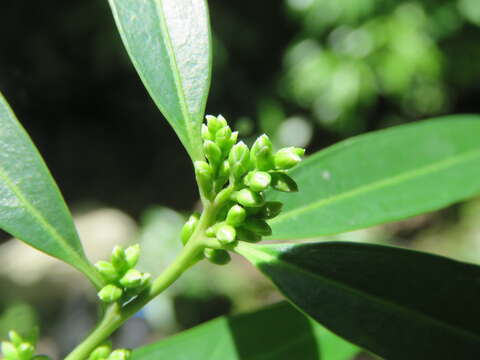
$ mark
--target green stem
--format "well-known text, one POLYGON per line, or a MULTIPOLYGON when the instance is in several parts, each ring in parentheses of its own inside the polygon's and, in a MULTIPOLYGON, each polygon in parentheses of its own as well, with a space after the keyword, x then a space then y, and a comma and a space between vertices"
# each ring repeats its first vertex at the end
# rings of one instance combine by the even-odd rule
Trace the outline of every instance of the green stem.
POLYGON ((190 239, 179 255, 171 265, 160 275, 156 278, 148 289, 126 305, 122 307, 116 303, 109 306, 106 311, 101 321, 98 325, 83 342, 74 349, 64 360, 85 360, 95 348, 101 345, 117 329, 127 320, 141 309, 149 302, 165 290, 174 282, 189 268, 199 261, 202 253, 205 248, 205 231, 215 218, 216 210, 214 206, 207 206, 201 216, 198 226, 190 239))

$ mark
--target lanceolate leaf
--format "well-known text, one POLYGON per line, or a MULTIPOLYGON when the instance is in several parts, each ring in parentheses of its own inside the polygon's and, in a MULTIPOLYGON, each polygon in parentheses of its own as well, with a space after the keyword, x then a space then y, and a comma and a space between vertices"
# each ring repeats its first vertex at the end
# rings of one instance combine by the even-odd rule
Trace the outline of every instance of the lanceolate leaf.
POLYGON ((41 157, 25 131, 15 117, 2 95, 0 93, 0 227, 19 239, 44 252, 65 261, 84 273, 96 286, 100 286, 101 280, 96 271, 86 259, 70 214, 57 187, 41 157))
POLYGON ((480 308, 478 304, 480 297, 480 267, 455 261, 442 257, 386 246, 337 242, 325 242, 293 245, 255 245, 240 243, 236 249, 274 282, 284 295, 303 311, 334 332, 346 339, 389 360, 462 359, 480 359, 480 308))
POLYGON ((471 196, 480 192, 480 116, 454 116, 397 127, 368 134, 349 139, 311 156, 289 174, 298 182, 299 192, 294 194, 269 193, 269 199, 285 202, 284 212, 270 221, 273 231, 273 238, 280 239, 306 238, 343 232, 396 220, 438 209, 471 196))
POLYGON ((207 4, 205 0, 109 0, 119 31, 132 61, 144 84, 154 101, 176 132, 192 159, 199 161, 202 157, 200 130, 210 83, 211 63, 211 45, 207 4))
POLYGON ((177 360, 289 360, 293 359, 312 360, 349 360, 359 351, 356 347, 337 337, 327 330, 304 316, 287 303, 281 303, 253 313, 232 317, 221 317, 154 344, 143 347, 134 351, 132 360, 156 360, 160 359, 177 360))

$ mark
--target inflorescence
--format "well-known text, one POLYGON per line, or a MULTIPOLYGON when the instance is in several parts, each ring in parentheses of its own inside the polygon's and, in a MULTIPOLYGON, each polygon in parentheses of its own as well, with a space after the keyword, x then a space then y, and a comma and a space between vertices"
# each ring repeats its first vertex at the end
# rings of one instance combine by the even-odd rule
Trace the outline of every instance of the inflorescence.
POLYGON ((49 356, 41 355, 35 355, 35 344, 19 335, 17 332, 12 330, 13 331, 9 331, 9 341, 3 341, 1 344, 2 352, 4 356, 3 360, 50 360, 49 356))
MULTIPOLYGON (((297 183, 285 172, 300 162, 306 150, 296 147, 287 147, 274 152, 272 143, 266 134, 262 135, 254 142, 250 150, 244 142, 237 142, 239 132, 233 132, 222 115, 215 116, 206 115, 207 124, 202 124, 201 134, 203 141, 203 150, 207 161, 195 161, 194 166, 202 197, 218 208, 214 221, 206 230, 206 235, 211 238, 216 238, 225 249, 211 248, 206 248, 203 255, 212 262, 221 265, 229 262, 230 256, 226 249, 234 245, 236 241, 258 242, 265 236, 271 235, 271 229, 266 220, 271 219, 279 214, 283 203, 272 201, 266 201, 264 192, 269 188, 285 192, 293 192, 298 191, 297 183)), ((184 245, 188 242, 195 230, 200 220, 200 214, 194 213, 188 220, 182 230, 181 238, 184 245)))

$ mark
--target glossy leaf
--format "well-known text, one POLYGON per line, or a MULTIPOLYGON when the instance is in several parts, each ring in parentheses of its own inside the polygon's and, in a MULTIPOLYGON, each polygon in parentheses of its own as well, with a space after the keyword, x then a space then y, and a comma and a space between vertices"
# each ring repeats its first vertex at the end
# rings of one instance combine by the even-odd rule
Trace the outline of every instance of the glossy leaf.
POLYGON ((480 309, 478 305, 480 290, 480 267, 433 255, 393 247, 345 242, 324 242, 305 244, 255 245, 240 243, 236 250, 254 264, 275 283, 282 293, 303 311, 340 336, 378 355, 390 360, 461 359, 480 359, 480 309))
POLYGON ((101 285, 101 280, 95 269, 86 259, 77 233, 70 214, 56 185, 37 150, 9 107, 5 99, 0 94, 0 228, 41 251, 65 261, 84 273, 97 287, 101 285))
POLYGON ((150 95, 179 137, 192 159, 202 160, 200 130, 210 83, 211 63, 211 45, 207 4, 205 0, 109 0, 120 35, 134 65, 150 95))
POLYGON ((221 317, 154 344, 143 347, 134 351, 132 360, 156 360, 160 359, 177 360, 282 360, 298 359, 301 353, 301 360, 350 360, 359 350, 353 345, 346 342, 306 317, 286 303, 281 303, 253 313, 232 317, 221 317))
POLYGON ((438 209, 480 193, 480 116, 462 115, 405 125, 363 135, 347 140, 314 154, 289 173, 298 184, 299 192, 294 194, 284 194, 272 191, 268 195, 269 200, 282 201, 285 205, 281 214, 270 221, 275 239, 290 239, 314 237, 348 231, 397 220, 438 209))

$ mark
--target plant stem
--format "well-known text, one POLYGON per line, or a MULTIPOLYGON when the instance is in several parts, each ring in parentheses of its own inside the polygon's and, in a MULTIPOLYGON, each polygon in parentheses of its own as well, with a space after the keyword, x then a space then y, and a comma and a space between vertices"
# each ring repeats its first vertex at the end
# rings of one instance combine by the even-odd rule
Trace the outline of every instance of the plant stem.
POLYGON ((101 321, 88 337, 67 356, 64 360, 85 360, 95 348, 99 346, 117 329, 129 318, 140 310, 149 302, 161 293, 180 277, 185 271, 199 261, 206 244, 205 230, 208 228, 215 217, 216 211, 216 207, 208 205, 203 212, 198 225, 195 231, 175 261, 171 264, 153 281, 151 286, 144 292, 122 307, 117 303, 110 305, 107 309, 101 321))

